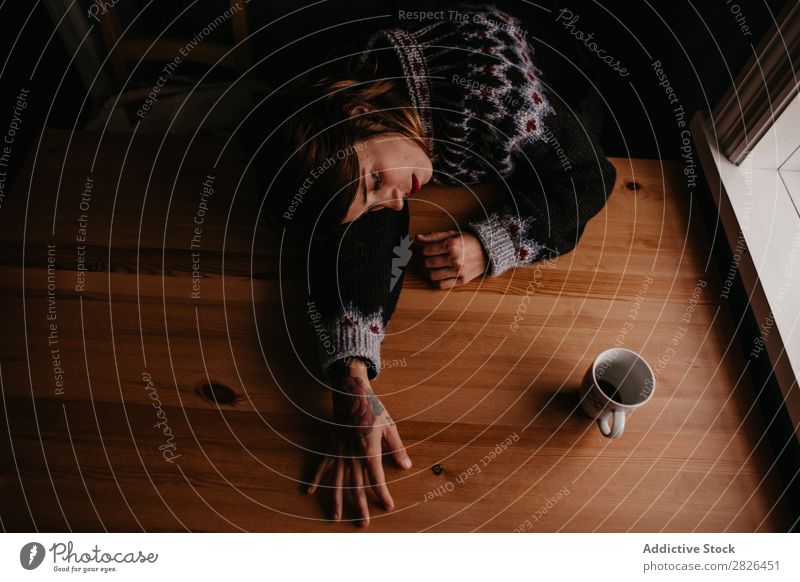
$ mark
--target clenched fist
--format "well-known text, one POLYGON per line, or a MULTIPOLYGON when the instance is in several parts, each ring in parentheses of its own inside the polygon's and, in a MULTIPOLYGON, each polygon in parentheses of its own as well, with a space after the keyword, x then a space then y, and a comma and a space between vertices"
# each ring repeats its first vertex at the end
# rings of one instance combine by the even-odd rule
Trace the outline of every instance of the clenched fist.
POLYGON ((488 265, 488 257, 479 239, 474 234, 449 230, 416 235, 415 242, 420 245, 421 252, 423 256, 423 267, 426 276, 441 289, 447 289, 465 284, 477 277, 484 274, 488 265))

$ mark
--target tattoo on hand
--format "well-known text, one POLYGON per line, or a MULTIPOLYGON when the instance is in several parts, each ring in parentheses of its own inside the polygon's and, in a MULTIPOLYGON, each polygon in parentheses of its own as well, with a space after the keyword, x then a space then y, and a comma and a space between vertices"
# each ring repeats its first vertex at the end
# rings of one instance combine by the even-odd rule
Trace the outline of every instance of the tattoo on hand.
POLYGON ((371 433, 377 416, 384 412, 384 407, 364 379, 357 377, 348 377, 342 382, 337 383, 333 396, 333 414, 334 420, 339 426, 338 428, 347 434, 365 437, 371 433))
POLYGON ((372 411, 375 416, 381 415, 385 410, 382 404, 379 399, 374 393, 371 389, 368 389, 368 397, 370 401, 372 411))

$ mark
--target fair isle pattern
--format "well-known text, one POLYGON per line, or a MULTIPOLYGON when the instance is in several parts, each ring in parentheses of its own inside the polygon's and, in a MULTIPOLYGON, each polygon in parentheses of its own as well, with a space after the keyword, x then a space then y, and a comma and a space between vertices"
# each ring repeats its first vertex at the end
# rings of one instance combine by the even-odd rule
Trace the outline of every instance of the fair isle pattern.
MULTIPOLYGON (((490 50, 491 54, 507 56, 500 64, 489 66, 509 69, 514 68, 514 72, 506 70, 496 71, 488 71, 498 78, 500 88, 499 95, 510 96, 518 94, 522 104, 510 105, 508 101, 498 103, 498 107, 489 119, 498 124, 507 117, 513 118, 519 131, 512 136, 509 144, 508 157, 503 160, 504 167, 509 173, 512 168, 510 154, 531 142, 544 139, 545 130, 544 121, 545 115, 554 113, 554 108, 544 99, 544 90, 540 81, 541 71, 533 64, 533 50, 524 38, 520 21, 499 9, 493 8, 492 14, 509 29, 507 33, 514 39, 510 45, 505 44, 505 40, 498 35, 498 44, 490 50), (511 81, 511 77, 515 76, 517 72, 524 73, 524 79, 521 85, 516 86, 511 81), (509 46, 513 54, 513 58, 507 53, 509 46)), ((478 64, 470 63, 470 69, 476 77, 480 72, 478 64)), ((481 37, 482 33, 471 33, 481 37)))
POLYGON ((519 21, 496 7, 483 5, 459 7, 460 20, 440 20, 432 24, 383 30, 372 36, 362 57, 363 62, 379 40, 386 39, 396 54, 405 77, 411 103, 420 113, 429 138, 434 140, 434 150, 438 157, 436 168, 439 180, 457 184, 471 184, 487 178, 505 177, 513 171, 515 157, 525 145, 537 141, 546 141, 545 117, 555 112, 545 96, 540 70, 533 64, 533 50, 526 41, 519 21), (458 84, 461 79, 469 81, 469 87, 458 84))
POLYGON ((323 369, 327 369, 333 363, 345 358, 362 357, 372 362, 376 369, 377 374, 380 370, 380 346, 385 334, 381 309, 374 313, 365 313, 350 303, 339 312, 334 319, 323 323, 324 327, 328 329, 332 338, 335 349, 330 353, 326 350, 324 345, 320 345, 322 356, 323 369))
POLYGON ((428 75, 427 68, 421 51, 415 49, 415 42, 406 31, 399 29, 387 30, 387 36, 392 43, 400 60, 411 99, 413 105, 420 114, 426 138, 429 143, 429 147, 433 148, 432 140, 434 135, 433 122, 431 114, 431 107, 430 92, 427 79, 428 75))
POLYGON ((480 240, 489 257, 487 276, 498 276, 509 269, 523 266, 531 263, 537 259, 544 247, 528 236, 532 232, 533 218, 526 216, 521 216, 513 212, 510 207, 506 206, 500 211, 493 212, 484 220, 470 223, 469 228, 480 240))
MULTIPOLYGON (((363 66, 369 59, 377 43, 384 39, 388 41, 400 63, 401 67, 412 106, 417 110, 421 117, 426 140, 432 152, 434 148, 433 140, 434 134, 429 74, 425 58, 416 38, 404 29, 394 28, 381 30, 372 35, 361 54, 360 62, 363 66)), ((429 34, 443 23, 441 21, 421 28, 416 28, 415 36, 429 34)))

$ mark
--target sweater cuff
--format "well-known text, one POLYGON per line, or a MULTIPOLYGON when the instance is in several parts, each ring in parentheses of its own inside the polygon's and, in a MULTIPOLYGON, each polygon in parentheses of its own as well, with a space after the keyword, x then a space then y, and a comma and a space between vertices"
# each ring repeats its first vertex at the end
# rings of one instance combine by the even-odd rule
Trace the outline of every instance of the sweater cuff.
POLYGON ((509 232, 497 214, 492 214, 483 221, 470 222, 468 230, 474 233, 479 239, 489 258, 488 275, 493 277, 501 274, 516 265, 518 260, 517 251, 509 232))
POLYGON ((384 334, 382 318, 380 313, 365 316, 351 307, 334 320, 331 324, 325 326, 330 330, 331 342, 321 342, 322 360, 323 370, 327 373, 332 365, 338 362, 346 363, 349 359, 357 357, 363 360, 367 367, 368 377, 371 381, 380 373, 380 349, 384 334))

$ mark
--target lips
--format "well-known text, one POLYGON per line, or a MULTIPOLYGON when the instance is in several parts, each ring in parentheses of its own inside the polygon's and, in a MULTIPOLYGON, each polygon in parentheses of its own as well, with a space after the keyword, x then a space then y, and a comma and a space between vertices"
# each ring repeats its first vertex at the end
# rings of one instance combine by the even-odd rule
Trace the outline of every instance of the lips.
POLYGON ((420 185, 418 180, 415 174, 412 173, 412 183, 411 192, 409 193, 413 194, 419 191, 420 189, 420 185))

